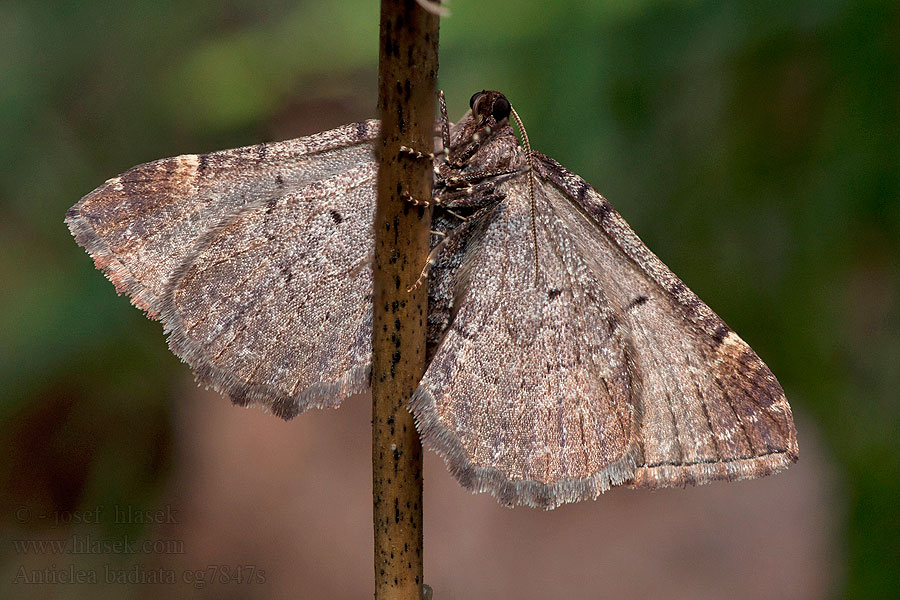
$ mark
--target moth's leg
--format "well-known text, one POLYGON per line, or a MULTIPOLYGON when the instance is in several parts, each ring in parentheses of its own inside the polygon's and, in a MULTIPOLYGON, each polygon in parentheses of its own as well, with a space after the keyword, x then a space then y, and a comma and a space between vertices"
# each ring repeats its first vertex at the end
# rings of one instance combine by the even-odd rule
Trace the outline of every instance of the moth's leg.
POLYGON ((399 149, 401 153, 410 155, 412 158, 419 159, 425 159, 434 160, 437 156, 442 156, 446 154, 446 148, 433 152, 422 152, 404 145, 401 145, 399 149))
MULTIPOLYGON (((439 90, 439 101, 441 116, 442 147, 445 154, 447 153, 450 147, 450 124, 447 113, 447 108, 443 90, 439 90)), ((445 162, 447 162, 447 158, 445 156, 445 162)))
MULTIPOLYGON (((436 187, 433 192, 435 199, 439 201, 442 205, 453 201, 459 198, 471 196, 475 187, 467 184, 465 187, 459 188, 436 187)), ((488 193, 493 190, 492 188, 482 190, 488 193)))
POLYGON ((401 198, 405 201, 417 206, 441 206, 444 202, 441 196, 436 195, 430 200, 420 200, 414 197, 404 190, 400 194, 401 198))
POLYGON ((450 123, 447 114, 447 107, 442 89, 439 93, 440 108, 441 112, 440 118, 441 128, 441 138, 442 146, 440 150, 429 152, 423 152, 413 148, 403 145, 400 146, 400 151, 417 159, 428 159, 433 161, 437 157, 443 157, 442 163, 448 163, 447 156, 449 152, 450 142, 449 131, 450 123))
MULTIPOLYGON (((414 290, 426 280, 431 269, 435 265, 440 254, 446 245, 451 241, 456 239, 460 234, 464 227, 458 227, 451 230, 450 234, 436 231, 430 232, 442 236, 441 242, 440 240, 429 253, 425 265, 415 283, 406 292, 410 292, 414 290)), ((464 219, 464 223, 468 223, 468 219, 464 219)))
POLYGON ((448 157, 450 148, 450 122, 448 116, 445 98, 443 90, 439 90, 440 119, 441 139, 442 146, 440 150, 429 152, 423 152, 404 145, 400 145, 400 151, 417 159, 426 159, 433 160, 438 157, 442 158, 442 164, 447 164, 449 161, 448 157))
POLYGON ((511 176, 527 173, 530 169, 530 166, 517 169, 501 169, 477 171, 447 176, 442 183, 448 187, 467 187, 474 183, 482 182, 487 179, 495 180, 501 177, 500 181, 507 179, 511 176))
POLYGON ((441 206, 444 210, 449 212, 449 209, 455 209, 478 208, 495 202, 504 199, 506 194, 495 193, 495 186, 489 182, 475 185, 469 185, 465 188, 452 190, 445 188, 440 189, 435 192, 436 205, 441 206))
POLYGON ((472 134, 471 141, 464 147, 455 149, 456 154, 449 163, 454 167, 461 168, 465 166, 469 160, 482 146, 483 140, 490 139, 491 132, 491 128, 486 126, 482 132, 476 132, 472 134))
POLYGON ((464 222, 468 220, 468 217, 466 217, 449 209, 445 209, 445 212, 455 217, 464 222))
POLYGON ((453 214, 451 211, 455 210, 478 209, 487 206, 492 206, 506 198, 506 194, 498 193, 480 194, 475 194, 458 197, 452 201, 448 201, 442 204, 441 208, 446 212, 453 214))
POLYGON ((453 159, 448 161, 449 165, 455 168, 461 168, 465 166, 468 161, 474 154, 480 146, 479 140, 477 139, 464 148, 456 150, 456 154, 453 159))
MULTIPOLYGON (((469 217, 460 214, 450 209, 445 206, 441 206, 441 208, 444 212, 458 219, 463 222, 468 221, 469 217)), ((431 233, 437 233, 436 231, 431 233)), ((444 235, 446 234, 441 234, 444 235)))
POLYGON ((470 225, 477 222, 487 214, 497 203, 491 203, 490 205, 482 207, 468 218, 462 217, 463 221, 461 225, 450 230, 449 234, 436 231, 430 233, 442 236, 441 241, 436 244, 429 254, 425 264, 416 282, 406 292, 410 292, 417 288, 427 277, 432 267, 437 263, 437 259, 445 246, 465 233, 470 225))
POLYGON ((443 239, 433 248, 429 254, 425 265, 415 283, 407 289, 408 293, 418 288, 427 277, 431 268, 437 261, 437 257, 450 240, 455 236, 435 231, 431 231, 435 234, 443 235, 443 239))
POLYGON ((412 196, 406 191, 401 191, 401 198, 405 201, 414 205, 415 206, 430 206, 433 202, 425 200, 420 200, 412 196))

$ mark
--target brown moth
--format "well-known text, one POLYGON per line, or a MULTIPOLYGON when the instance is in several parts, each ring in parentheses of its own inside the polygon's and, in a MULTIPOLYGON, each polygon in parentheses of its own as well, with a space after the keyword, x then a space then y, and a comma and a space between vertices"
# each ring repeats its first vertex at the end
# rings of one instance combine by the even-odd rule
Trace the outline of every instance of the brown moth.
MULTIPOLYGON (((614 485, 653 488, 759 477, 782 470, 798 458, 792 413, 777 379, 751 348, 651 253, 609 203, 580 177, 519 141, 510 125, 511 104, 499 92, 483 91, 472 96, 470 111, 451 128, 442 101, 442 152, 434 159, 433 231, 429 271, 428 368, 410 403, 423 443, 439 453, 460 483, 476 492, 490 491, 500 502, 548 508, 597 496, 614 485)), ((186 155, 137 166, 94 190, 68 211, 66 221, 75 237, 122 294, 163 324, 171 350, 191 366, 199 382, 229 395, 237 405, 257 405, 287 420, 311 407, 337 407, 346 396, 368 390, 370 371, 373 231, 378 121, 365 121, 304 138, 198 155, 186 155)))

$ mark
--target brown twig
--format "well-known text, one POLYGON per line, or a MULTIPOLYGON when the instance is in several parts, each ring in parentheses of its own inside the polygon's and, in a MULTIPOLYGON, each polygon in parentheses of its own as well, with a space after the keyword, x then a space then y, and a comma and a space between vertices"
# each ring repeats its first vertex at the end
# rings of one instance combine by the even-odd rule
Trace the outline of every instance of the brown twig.
POLYGON ((422 449, 407 404, 425 369, 426 285, 411 289, 429 252, 430 209, 403 200, 401 192, 420 199, 431 199, 432 163, 399 151, 401 145, 431 151, 433 144, 435 87, 436 83, 439 18, 422 9, 414 0, 382 0, 381 11, 379 79, 379 106, 382 128, 375 227, 372 390, 373 396, 373 479, 375 596, 377 600, 421 600, 423 592, 423 562, 422 449))

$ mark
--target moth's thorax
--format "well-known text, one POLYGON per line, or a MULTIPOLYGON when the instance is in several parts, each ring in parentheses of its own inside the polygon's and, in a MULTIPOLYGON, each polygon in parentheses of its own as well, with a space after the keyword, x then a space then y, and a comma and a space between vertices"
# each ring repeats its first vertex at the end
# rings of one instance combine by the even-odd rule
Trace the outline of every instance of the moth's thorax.
POLYGON ((477 126, 475 117, 468 112, 465 117, 451 129, 451 145, 449 159, 450 165, 458 165, 462 173, 513 169, 526 166, 526 159, 524 153, 512 128, 507 121, 498 124, 491 122, 477 126))

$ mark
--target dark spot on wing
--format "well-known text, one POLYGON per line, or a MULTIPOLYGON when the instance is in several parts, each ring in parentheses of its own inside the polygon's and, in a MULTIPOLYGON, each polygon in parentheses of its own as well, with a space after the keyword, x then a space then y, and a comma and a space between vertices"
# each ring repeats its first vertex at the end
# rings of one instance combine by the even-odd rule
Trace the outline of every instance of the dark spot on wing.
POLYGON ((611 334, 615 332, 618 327, 620 326, 620 322, 616 314, 612 313, 606 318, 609 333, 611 334))
POLYGON ((339 224, 343 221, 343 217, 339 212, 335 210, 330 210, 330 214, 335 224, 339 224))
POLYGON ((713 335, 713 339, 717 348, 723 341, 730 331, 730 330, 724 323, 717 327, 713 335))
POLYGON ((552 300, 556 299, 560 295, 562 291, 558 288, 554 288, 549 290, 547 294, 548 300, 552 300))
MULTIPOLYGON (((599 205, 595 213, 595 217, 602 223, 606 218, 611 211, 612 210, 611 206, 607 201, 603 200, 599 205)), ((583 201, 583 197, 578 199, 583 201)))
POLYGON ((281 174, 277 174, 274 179, 277 186, 279 186, 279 187, 284 185, 284 180, 281 174))
POLYGON ((198 160, 198 164, 197 173, 202 176, 208 168, 209 159, 208 154, 203 154, 199 155, 198 160))
POLYGON ((588 194, 591 188, 590 185, 585 182, 581 182, 581 184, 576 194, 576 196, 580 203, 584 204, 584 199, 588 194))
POLYGON ((646 303, 648 301, 648 297, 644 295, 639 295, 634 299, 630 302, 626 308, 626 310, 631 310, 646 303))
POLYGON ((361 122, 357 124, 357 134, 359 139, 362 139, 368 136, 368 127, 366 122, 361 122))

